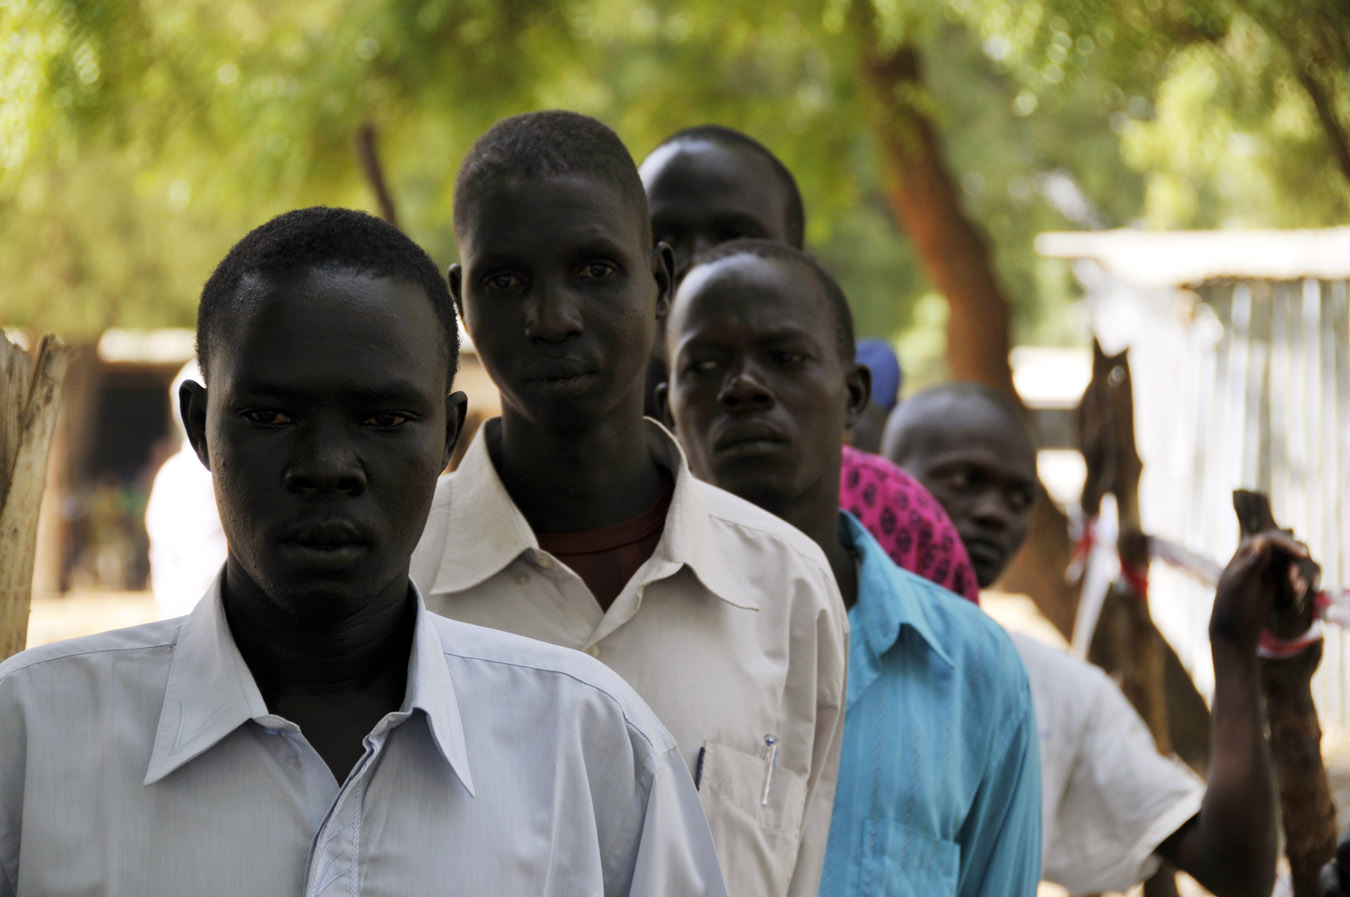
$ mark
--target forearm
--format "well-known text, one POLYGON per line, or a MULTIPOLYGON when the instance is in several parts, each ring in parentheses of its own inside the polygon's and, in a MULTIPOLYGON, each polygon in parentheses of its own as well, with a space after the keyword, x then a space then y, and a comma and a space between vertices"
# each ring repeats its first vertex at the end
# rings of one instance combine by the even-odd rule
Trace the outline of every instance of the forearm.
POLYGON ((1212 762, 1206 793, 1196 822, 1165 843, 1161 852, 1220 897, 1269 894, 1273 883, 1276 845, 1274 780, 1262 708, 1259 668, 1255 652, 1235 645, 1220 637, 1212 641, 1216 685, 1212 709, 1212 762))

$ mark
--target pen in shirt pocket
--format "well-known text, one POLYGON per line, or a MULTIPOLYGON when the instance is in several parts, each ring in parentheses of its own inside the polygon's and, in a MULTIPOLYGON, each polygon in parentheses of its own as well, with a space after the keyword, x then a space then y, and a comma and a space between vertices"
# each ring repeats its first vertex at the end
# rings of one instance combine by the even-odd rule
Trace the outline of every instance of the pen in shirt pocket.
POLYGON ((762 757, 766 767, 761 797, 761 807, 768 807, 778 752, 778 739, 773 735, 765 735, 763 744, 762 757))

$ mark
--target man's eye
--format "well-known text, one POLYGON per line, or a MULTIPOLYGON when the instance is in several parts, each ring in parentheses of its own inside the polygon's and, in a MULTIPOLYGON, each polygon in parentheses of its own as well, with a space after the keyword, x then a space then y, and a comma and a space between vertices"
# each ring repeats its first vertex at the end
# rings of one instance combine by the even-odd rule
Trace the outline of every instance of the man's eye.
POLYGON ((484 286, 492 290, 507 290, 520 287, 524 284, 524 279, 517 274, 509 272, 488 275, 483 280, 484 286))
POLYGON ((685 366, 684 371, 692 373, 708 373, 716 370, 718 366, 717 359, 699 359, 691 361, 685 366))
POLYGON ((371 426, 382 429, 394 429, 399 427, 408 422, 409 418, 405 415, 389 412, 371 415, 363 421, 364 425, 371 426))
POLYGON ((252 423, 267 426, 278 426, 292 422, 290 417, 282 412, 270 409, 251 409, 241 413, 243 418, 252 423))
POLYGON ((795 366, 805 361, 807 356, 804 353, 792 351, 781 351, 773 353, 773 361, 780 366, 795 366))
POLYGON ((1015 510, 1020 511, 1027 509, 1032 505, 1034 498, 1034 492, 1029 488, 1016 488, 1010 491, 1008 502, 1010 506, 1015 510))
POLYGON ((974 484, 974 478, 969 470, 964 468, 951 471, 945 478, 948 486, 954 490, 962 492, 969 490, 974 484))
POLYGON ((581 266, 578 273, 580 277, 587 279, 602 279, 608 277, 616 271, 616 267, 608 262, 589 262, 581 266))

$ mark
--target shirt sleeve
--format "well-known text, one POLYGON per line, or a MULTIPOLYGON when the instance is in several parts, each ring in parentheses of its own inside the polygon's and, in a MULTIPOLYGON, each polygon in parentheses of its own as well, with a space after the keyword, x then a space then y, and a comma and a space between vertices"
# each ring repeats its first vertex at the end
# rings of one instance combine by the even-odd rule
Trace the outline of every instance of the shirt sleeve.
POLYGON ((817 701, 815 709, 815 733, 800 844, 787 897, 815 897, 819 890, 836 788, 843 737, 849 632, 842 601, 832 577, 826 586, 831 604, 818 616, 817 635, 817 701))
POLYGON ((666 753, 657 767, 648 796, 632 879, 628 892, 631 897, 699 897, 728 897, 704 813, 683 759, 676 749, 666 753))
POLYGON ((1035 895, 1040 875, 1041 842, 1040 775, 1036 722, 1026 676, 1018 663, 1020 697, 1001 731, 1008 732, 1005 747, 991 751, 988 767, 960 835, 961 851, 961 869, 957 893, 963 897, 995 894, 1028 897, 1035 895))
POLYGON ((1102 891, 1124 891, 1153 873, 1158 863, 1154 850, 1200 810, 1205 788, 1203 781, 1179 761, 1161 756, 1145 724, 1114 683, 1094 670, 1099 682, 1082 710, 1088 714, 1081 748, 1074 760, 1057 813, 1053 843, 1047 844, 1045 878, 1078 893, 1102 891))

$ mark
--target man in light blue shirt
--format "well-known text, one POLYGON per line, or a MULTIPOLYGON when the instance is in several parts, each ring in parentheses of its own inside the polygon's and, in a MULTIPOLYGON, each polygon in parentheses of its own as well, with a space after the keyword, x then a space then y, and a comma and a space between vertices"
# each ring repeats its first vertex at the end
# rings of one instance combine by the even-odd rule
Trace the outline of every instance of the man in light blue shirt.
MULTIPOLYGON (((748 239, 724 244, 695 260, 673 303, 667 327, 669 414, 695 473, 785 518, 817 541, 830 562, 850 613, 851 639, 844 741, 821 895, 1031 895, 1036 889, 1040 856, 1040 797, 1036 729, 1025 671, 1008 637, 974 605, 895 566, 857 521, 837 508, 843 432, 860 415, 869 394, 869 373, 854 361, 852 322, 845 298, 832 278, 809 257, 780 243, 748 239)), ((767 759, 764 788, 773 788, 772 759, 767 759)))
POLYGON ((211 589, 189 616, 26 651, 0 664, 0 895, 437 895, 726 895, 706 821, 676 743, 637 695, 602 664, 576 652, 435 617, 409 582, 409 560, 464 416, 465 396, 451 392, 458 340, 446 284, 429 258, 395 228, 361 213, 319 208, 288 213, 252 232, 232 250, 206 285, 199 311, 198 352, 206 386, 187 382, 179 395, 190 442, 213 476, 229 557, 211 589))

